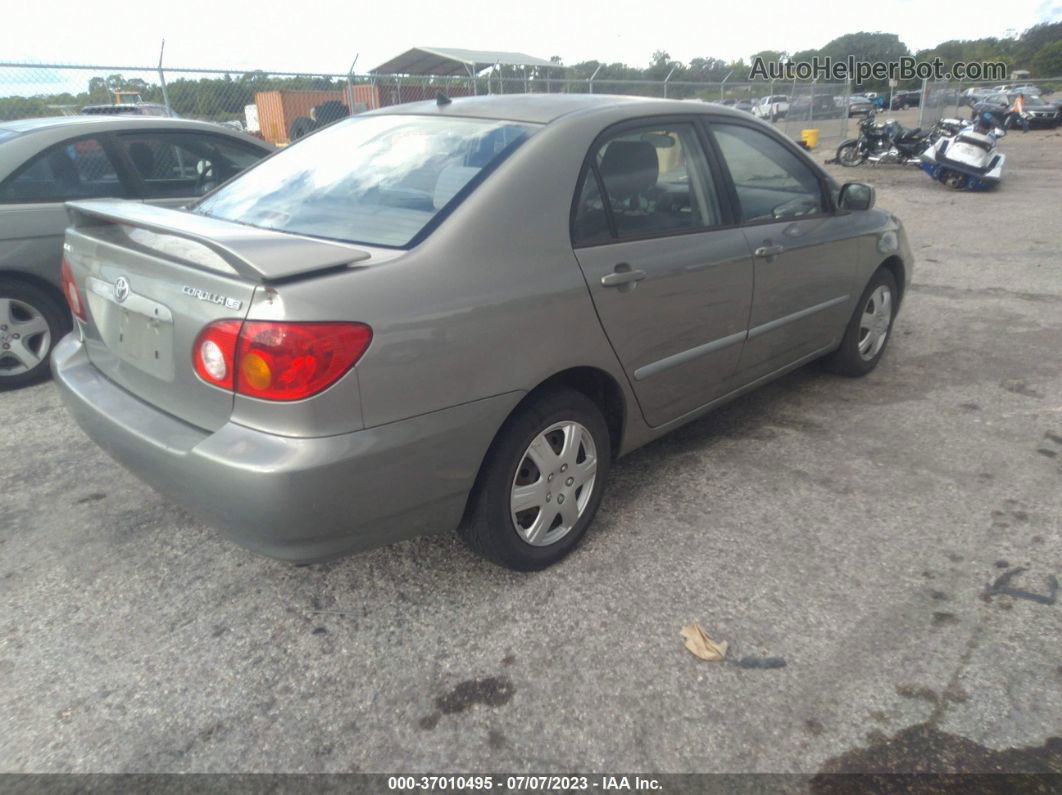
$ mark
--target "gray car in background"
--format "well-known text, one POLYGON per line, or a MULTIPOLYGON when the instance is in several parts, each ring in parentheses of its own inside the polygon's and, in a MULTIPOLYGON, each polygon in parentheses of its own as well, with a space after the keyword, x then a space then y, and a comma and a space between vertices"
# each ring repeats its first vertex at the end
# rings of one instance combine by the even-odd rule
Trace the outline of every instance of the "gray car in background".
POLYGON ((526 95, 459 99, 397 106, 335 123, 264 161, 183 212, 124 201, 71 202, 63 268, 77 328, 56 349, 52 364, 64 401, 85 431, 131 471, 259 553, 304 563, 422 534, 455 529, 485 557, 516 570, 538 569, 557 561, 582 538, 599 505, 613 460, 755 387, 822 356, 839 373, 856 376, 871 371, 883 355, 913 264, 900 221, 874 206, 874 189, 857 182, 839 186, 797 146, 751 115, 712 104, 602 96, 526 95))
MULTIPOLYGON (((68 200, 106 197, 135 199, 165 206, 179 206, 205 193, 274 150, 268 143, 211 123, 131 115, 85 115, 0 122, 0 390, 25 385, 49 374, 47 358, 52 346, 71 326, 60 283, 61 246, 68 217, 62 203, 68 200)), ((137 108, 133 105, 105 107, 137 108)))

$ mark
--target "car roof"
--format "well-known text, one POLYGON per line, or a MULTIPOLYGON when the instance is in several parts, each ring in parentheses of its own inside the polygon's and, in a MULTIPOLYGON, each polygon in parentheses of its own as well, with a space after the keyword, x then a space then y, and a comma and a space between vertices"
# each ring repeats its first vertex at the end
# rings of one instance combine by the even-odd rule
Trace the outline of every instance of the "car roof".
MULTIPOLYGON (((564 116, 576 113, 608 112, 619 106, 629 109, 631 116, 654 114, 688 114, 699 109, 697 104, 676 100, 601 94, 521 94, 517 95, 499 95, 453 98, 449 103, 441 105, 436 101, 418 102, 384 108, 368 112, 373 115, 394 114, 433 115, 494 119, 539 124, 548 124, 564 116)), ((702 103, 699 111, 748 119, 748 114, 714 103, 702 103)))
POLYGON ((105 132, 119 130, 146 128, 160 128, 212 130, 232 130, 216 123, 187 119, 178 119, 156 116, 139 116, 135 114, 113 114, 97 115, 78 115, 22 119, 11 121, 0 121, 0 130, 22 133, 69 128, 76 135, 80 128, 105 132))
POLYGON ((254 146, 265 154, 275 149, 271 144, 228 126, 209 122, 153 116, 113 115, 49 117, 0 122, 0 180, 4 179, 31 157, 49 147, 70 139, 104 133, 150 131, 162 132, 195 131, 208 133, 254 146))

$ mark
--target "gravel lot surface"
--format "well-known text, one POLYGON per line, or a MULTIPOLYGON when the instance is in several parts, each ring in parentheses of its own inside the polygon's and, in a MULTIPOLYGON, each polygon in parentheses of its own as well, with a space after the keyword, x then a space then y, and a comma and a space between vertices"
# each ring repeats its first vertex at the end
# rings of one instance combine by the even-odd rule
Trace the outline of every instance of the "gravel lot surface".
POLYGON ((599 518, 582 548, 558 567, 532 576, 509 573, 475 559, 452 535, 421 539, 329 564, 295 568, 239 550, 121 469, 86 439, 65 414, 52 383, 0 395, 0 771, 423 771, 427 772, 716 771, 804 772, 926 765, 943 753, 950 768, 1062 766, 1062 729, 1062 605, 1048 598, 1062 567, 1062 133, 1008 135, 1005 185, 991 194, 951 193, 912 167, 834 169, 839 178, 873 181, 880 203, 905 220, 917 259, 915 278, 883 365, 864 380, 846 380, 809 366, 624 459, 616 465, 599 518), (678 630, 693 619, 730 645, 730 657, 781 656, 786 667, 761 669, 698 661, 684 649, 678 630), (1001 585, 1026 595, 990 594, 987 587, 1009 573, 1001 585))

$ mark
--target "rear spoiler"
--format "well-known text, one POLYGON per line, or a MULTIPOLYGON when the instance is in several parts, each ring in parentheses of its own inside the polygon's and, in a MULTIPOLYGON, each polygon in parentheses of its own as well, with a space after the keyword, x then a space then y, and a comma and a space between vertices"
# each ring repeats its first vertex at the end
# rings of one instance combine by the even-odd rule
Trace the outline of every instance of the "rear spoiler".
POLYGON ((215 253, 238 274, 248 280, 267 282, 282 280, 318 271, 334 269, 369 259, 370 253, 347 244, 248 226, 179 210, 168 209, 133 201, 101 199, 69 202, 65 205, 73 228, 90 227, 108 223, 131 226, 162 235, 170 235, 199 243, 215 253))

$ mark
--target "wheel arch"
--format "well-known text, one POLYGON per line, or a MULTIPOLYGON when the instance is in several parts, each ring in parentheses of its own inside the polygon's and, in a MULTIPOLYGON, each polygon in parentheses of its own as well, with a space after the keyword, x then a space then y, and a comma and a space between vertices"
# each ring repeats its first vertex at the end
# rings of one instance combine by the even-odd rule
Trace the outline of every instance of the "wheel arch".
POLYGON ((27 285, 40 290, 54 301, 64 320, 64 328, 67 332, 73 328, 73 320, 70 314, 67 301, 60 288, 47 279, 33 273, 24 271, 2 269, 0 273, 0 284, 4 281, 27 285))
POLYGON ((550 376, 529 392, 514 409, 513 413, 519 410, 525 403, 543 392, 553 388, 564 387, 580 392, 594 402, 601 412, 608 428, 613 459, 617 456, 622 444, 627 414, 625 397, 622 388, 612 375, 597 367, 583 366, 569 368, 550 376))
POLYGON ((48 293, 62 307, 67 307, 66 300, 60 288, 47 279, 31 272, 16 270, 0 269, 0 281, 7 280, 29 284, 48 293))

